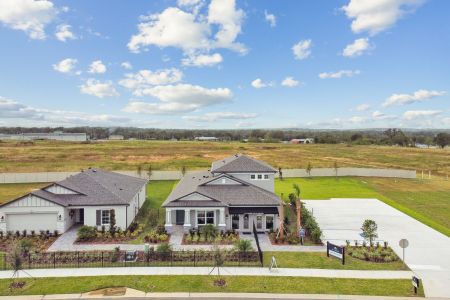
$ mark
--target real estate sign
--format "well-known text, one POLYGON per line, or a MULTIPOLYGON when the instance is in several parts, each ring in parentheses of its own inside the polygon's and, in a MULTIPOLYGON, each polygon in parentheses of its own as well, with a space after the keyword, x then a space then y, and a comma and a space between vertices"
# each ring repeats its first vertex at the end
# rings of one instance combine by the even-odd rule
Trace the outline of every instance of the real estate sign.
POLYGON ((327 242, 327 256, 329 257, 330 255, 340 259, 342 260, 342 264, 345 264, 345 248, 341 246, 336 245, 329 242, 327 242))

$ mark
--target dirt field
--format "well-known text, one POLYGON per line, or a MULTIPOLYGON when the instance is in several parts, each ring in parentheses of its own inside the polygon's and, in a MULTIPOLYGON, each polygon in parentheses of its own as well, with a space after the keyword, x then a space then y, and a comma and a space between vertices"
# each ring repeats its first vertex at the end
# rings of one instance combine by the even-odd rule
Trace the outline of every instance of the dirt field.
POLYGON ((219 159, 237 153, 244 153, 263 160, 276 167, 289 168, 305 168, 310 162, 313 167, 333 167, 335 162, 341 167, 365 167, 431 170, 434 174, 438 173, 445 176, 450 173, 450 149, 425 149, 377 146, 357 146, 316 144, 310 145, 298 145, 270 143, 210 142, 129 141, 94 142, 89 144, 67 142, 45 141, 36 142, 32 145, 24 145, 17 142, 9 141, 0 143, 0 172, 72 171, 76 171, 92 166, 113 170, 134 170, 140 165, 145 169, 150 164, 154 170, 179 170, 183 165, 188 169, 208 168, 213 160, 219 159))

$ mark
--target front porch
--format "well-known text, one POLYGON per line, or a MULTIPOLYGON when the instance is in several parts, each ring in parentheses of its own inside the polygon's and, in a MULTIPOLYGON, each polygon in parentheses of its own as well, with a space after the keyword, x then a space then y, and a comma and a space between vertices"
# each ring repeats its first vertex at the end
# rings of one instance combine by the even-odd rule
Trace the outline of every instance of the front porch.
POLYGON ((191 229, 196 229, 202 226, 210 224, 216 226, 220 230, 225 230, 229 229, 227 226, 225 212, 225 207, 213 208, 192 208, 166 208, 166 217, 165 228, 168 233, 172 233, 176 225, 182 226, 184 231, 187 232, 191 229))

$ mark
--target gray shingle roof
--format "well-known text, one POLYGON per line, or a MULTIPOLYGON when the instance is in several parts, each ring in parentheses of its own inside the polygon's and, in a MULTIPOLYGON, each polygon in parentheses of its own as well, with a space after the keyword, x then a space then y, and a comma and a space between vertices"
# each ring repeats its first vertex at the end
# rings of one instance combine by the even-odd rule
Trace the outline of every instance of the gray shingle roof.
POLYGON ((207 171, 193 172, 185 176, 178 184, 163 204, 164 207, 186 207, 191 206, 193 200, 179 200, 179 199, 196 192, 208 197, 212 200, 196 200, 196 205, 201 206, 278 206, 281 202, 278 196, 273 193, 229 175, 222 175, 214 177, 212 173, 207 171), (221 184, 209 185, 205 184, 214 179, 220 178, 220 176, 226 176, 240 183, 233 185, 219 185, 221 184))
POLYGON ((99 169, 89 169, 77 174, 69 177, 62 181, 55 183, 56 184, 78 193, 79 194, 54 194, 45 190, 45 188, 31 192, 31 194, 63 206, 118 205, 127 205, 147 182, 147 180, 121 174, 106 171, 99 169))
POLYGON ((234 173, 245 172, 266 172, 275 173, 278 171, 272 167, 264 162, 255 159, 241 154, 236 154, 224 159, 213 162, 212 165, 211 172, 216 173, 231 173, 236 172, 234 173))

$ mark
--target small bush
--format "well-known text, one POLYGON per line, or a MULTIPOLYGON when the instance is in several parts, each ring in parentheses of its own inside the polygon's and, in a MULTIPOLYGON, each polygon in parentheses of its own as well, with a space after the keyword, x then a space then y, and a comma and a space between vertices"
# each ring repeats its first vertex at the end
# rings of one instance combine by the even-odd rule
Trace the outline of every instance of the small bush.
POLYGON ((97 236, 97 232, 96 228, 92 226, 88 226, 84 225, 79 228, 77 232, 77 236, 79 240, 89 240, 94 238, 97 236))
POLYGON ((315 243, 320 243, 321 241, 322 232, 320 228, 318 227, 317 227, 313 229, 310 234, 311 240, 315 243))
POLYGON ((161 243, 163 244, 159 244, 156 249, 156 252, 163 254, 167 254, 171 252, 172 250, 172 248, 170 244, 166 243, 161 243))
POLYGON ((239 252, 249 252, 254 250, 253 248, 250 240, 241 239, 241 240, 236 241, 234 245, 235 250, 239 252))

